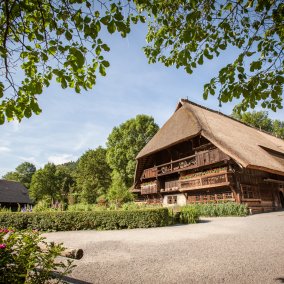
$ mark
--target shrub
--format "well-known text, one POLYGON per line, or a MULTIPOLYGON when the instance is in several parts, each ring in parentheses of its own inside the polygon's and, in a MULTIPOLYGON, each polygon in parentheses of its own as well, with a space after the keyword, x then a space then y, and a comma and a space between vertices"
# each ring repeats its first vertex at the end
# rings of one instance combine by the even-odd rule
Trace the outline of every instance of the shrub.
POLYGON ((12 212, 11 208, 1 207, 0 205, 0 212, 12 212))
POLYGON ((160 204, 147 204, 143 203, 127 202, 129 203, 124 203, 121 208, 123 210, 134 210, 150 208, 160 208, 163 206, 160 204))
POLYGON ((32 211, 35 212, 51 212, 58 211, 58 209, 52 208, 50 206, 50 202, 49 202, 46 200, 43 200, 39 201, 34 207, 33 205, 32 211))
POLYGON ((233 202, 226 202, 222 203, 216 203, 196 204, 189 205, 192 206, 198 210, 200 216, 210 217, 231 216, 244 216, 248 215, 248 209, 246 205, 233 202))
POLYGON ((182 207, 180 212, 179 217, 180 222, 186 224, 197 223, 197 222, 199 219, 199 212, 197 208, 195 206, 187 205, 182 207))
POLYGON ((76 203, 78 204, 69 205, 68 207, 68 211, 72 212, 87 211, 95 211, 98 206, 94 204, 88 204, 80 203, 76 203))
POLYGON ((25 229, 29 228, 42 230, 45 231, 64 231, 77 230, 96 229, 105 230, 131 228, 144 228, 164 226, 169 225, 169 213, 167 208, 159 208, 157 209, 151 209, 131 210, 125 211, 121 210, 109 211, 106 210, 102 211, 74 212, 45 212, 33 213, 35 212, 27 213, 0 213, 0 226, 10 227, 18 229, 25 229))
MULTIPOLYGON (((56 278, 59 280, 65 275, 71 272, 74 265, 72 265, 72 261, 68 260, 66 264, 62 262, 55 261, 55 259, 64 249, 61 245, 47 244, 42 236, 37 232, 32 231, 16 232, 6 229, 0 229, 0 283, 39 283, 45 283, 50 280, 56 278), (39 244, 45 247, 44 251, 40 248, 39 244)), ((59 282, 51 282, 55 284, 59 282)))

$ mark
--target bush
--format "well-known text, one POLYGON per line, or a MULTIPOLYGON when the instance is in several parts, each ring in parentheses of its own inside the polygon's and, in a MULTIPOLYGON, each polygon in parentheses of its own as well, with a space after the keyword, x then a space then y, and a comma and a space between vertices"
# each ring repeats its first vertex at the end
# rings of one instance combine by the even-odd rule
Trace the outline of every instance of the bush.
POLYGON ((0 212, 12 212, 11 208, 1 207, 0 205, 0 212))
POLYGON ((50 207, 50 202, 49 202, 45 200, 43 200, 39 201, 35 206, 34 205, 32 211, 35 212, 51 212, 58 211, 57 209, 53 208, 50 207))
POLYGON ((150 208, 160 208, 163 206, 160 204, 149 204, 143 203, 127 202, 129 203, 124 203, 121 208, 123 210, 136 210, 150 208))
POLYGON ((97 210, 97 208, 98 206, 94 204, 88 204, 80 203, 76 203, 78 204, 68 205, 68 210, 66 210, 72 212, 87 211, 93 211, 97 210))
POLYGON ((248 215, 248 209, 246 205, 233 202, 227 202, 223 203, 213 203, 199 204, 195 204, 189 205, 193 207, 198 211, 200 216, 211 217, 232 216, 244 216, 248 215))
POLYGON ((179 219, 181 223, 188 224, 197 223, 198 220, 200 215, 198 210, 196 207, 189 205, 187 206, 182 207, 179 215, 179 219))
POLYGON ((27 213, 0 213, 0 226, 10 227, 22 230, 31 228, 46 231, 63 231, 80 230, 95 229, 106 230, 130 228, 144 228, 165 226, 169 224, 169 213, 167 208, 159 208, 157 209, 151 209, 131 210, 125 211, 121 210, 111 211, 100 211, 78 212, 45 212, 33 213, 35 212, 27 213))
MULTIPOLYGON (((16 232, 6 229, 0 229, 0 283, 36 283, 40 284, 55 278, 59 280, 65 275, 71 272, 73 267, 72 262, 68 260, 67 264, 60 262, 54 260, 65 249, 60 245, 48 244, 38 232, 30 231, 20 232, 16 232), (39 244, 46 247, 44 251, 40 248, 39 244)), ((55 284, 59 282, 51 282, 55 284)))

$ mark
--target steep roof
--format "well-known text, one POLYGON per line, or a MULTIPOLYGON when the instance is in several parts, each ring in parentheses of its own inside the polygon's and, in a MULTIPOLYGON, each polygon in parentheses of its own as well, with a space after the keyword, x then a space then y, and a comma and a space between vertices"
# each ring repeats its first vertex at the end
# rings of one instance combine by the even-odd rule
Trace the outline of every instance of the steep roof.
POLYGON ((21 183, 13 181, 1 180, 0 181, 0 203, 13 203, 26 204, 30 204, 32 203, 29 197, 28 191, 21 183))
POLYGON ((284 175, 284 140, 275 137, 269 134, 247 125, 221 113, 201 106, 187 100, 181 100, 174 114, 140 152, 137 157, 137 159, 144 157, 185 140, 189 139, 199 134, 203 136, 242 166, 246 168, 253 168, 284 175))

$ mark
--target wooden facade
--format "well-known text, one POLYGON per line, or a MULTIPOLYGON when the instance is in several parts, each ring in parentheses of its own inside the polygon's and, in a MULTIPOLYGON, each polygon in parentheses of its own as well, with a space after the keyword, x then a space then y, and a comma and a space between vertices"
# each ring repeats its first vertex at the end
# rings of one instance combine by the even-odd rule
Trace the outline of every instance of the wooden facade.
MULTIPOLYGON (((138 162, 136 170, 135 187, 135 191, 139 194, 139 199, 149 203, 162 203, 165 205, 171 205, 175 204, 182 205, 194 203, 223 202, 229 201, 247 204, 252 212, 264 212, 284 208, 284 174, 280 174, 272 169, 268 171, 251 167, 242 166, 240 162, 235 159, 234 145, 229 145, 232 149, 232 156, 228 151, 224 152, 223 147, 220 147, 208 139, 200 132, 196 135, 182 140, 161 149, 157 146, 155 151, 146 155, 138 156, 138 162)), ((283 160, 283 170, 284 168, 284 153, 278 152, 278 162, 280 157, 280 167, 283 160)), ((158 133, 158 138, 163 139, 162 135, 158 133)))

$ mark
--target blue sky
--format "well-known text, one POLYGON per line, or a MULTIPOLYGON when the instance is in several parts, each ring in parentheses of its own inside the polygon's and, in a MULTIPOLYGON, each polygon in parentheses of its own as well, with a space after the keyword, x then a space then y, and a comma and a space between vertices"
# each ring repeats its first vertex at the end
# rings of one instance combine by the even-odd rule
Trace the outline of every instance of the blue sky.
MULTIPOLYGON (((186 98, 210 108, 221 111, 226 114, 230 114, 235 103, 224 104, 220 109, 217 97, 210 97, 206 102, 202 98, 203 85, 216 75, 219 69, 231 61, 234 57, 234 49, 226 52, 216 60, 208 61, 189 76, 181 69, 167 68, 159 64, 149 65, 141 47, 145 44, 145 29, 141 27, 136 27, 127 39, 123 39, 118 36, 112 36, 107 39, 111 49, 108 58, 111 64, 106 77, 98 77, 97 84, 92 91, 77 94, 72 90, 63 90, 55 83, 50 86, 38 100, 43 111, 39 116, 34 116, 29 119, 25 119, 20 123, 14 121, 0 126, 0 177, 9 171, 14 170, 16 166, 25 161, 33 162, 38 169, 48 162, 58 164, 77 159, 87 150, 96 148, 100 145, 104 146, 107 138, 113 127, 139 114, 150 114, 160 126, 171 116, 180 98, 186 98)), ((284 120, 284 110, 270 113, 271 118, 284 120)))

